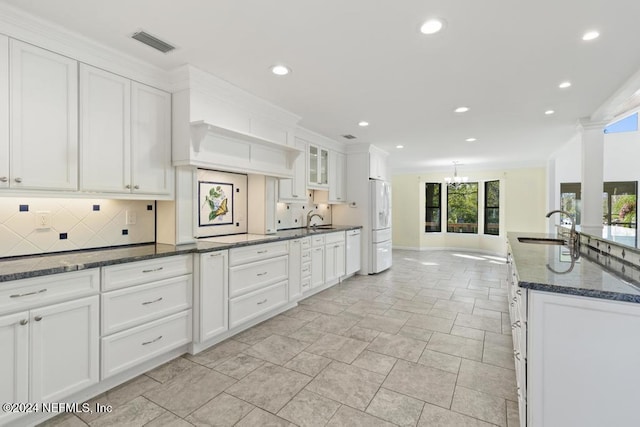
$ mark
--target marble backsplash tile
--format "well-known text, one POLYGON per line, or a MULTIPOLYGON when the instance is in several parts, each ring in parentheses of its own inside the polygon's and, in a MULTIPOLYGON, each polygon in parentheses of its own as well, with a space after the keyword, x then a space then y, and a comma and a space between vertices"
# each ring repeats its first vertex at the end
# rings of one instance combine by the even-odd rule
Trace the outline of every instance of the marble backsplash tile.
POLYGON ((308 191, 307 195, 308 197, 306 203, 277 203, 277 227, 279 230, 284 229, 306 227, 306 218, 309 211, 312 210, 323 217, 322 221, 315 217, 312 222, 313 224, 324 225, 332 224, 331 205, 313 202, 313 191, 308 191))
POLYGON ((5 257, 36 254, 153 242, 155 241, 155 201, 90 199, 24 198, 0 198, 0 258, 5 257), (36 219, 44 212, 49 221, 48 228, 41 229, 36 219), (127 224, 127 212, 129 212, 129 224, 127 224))

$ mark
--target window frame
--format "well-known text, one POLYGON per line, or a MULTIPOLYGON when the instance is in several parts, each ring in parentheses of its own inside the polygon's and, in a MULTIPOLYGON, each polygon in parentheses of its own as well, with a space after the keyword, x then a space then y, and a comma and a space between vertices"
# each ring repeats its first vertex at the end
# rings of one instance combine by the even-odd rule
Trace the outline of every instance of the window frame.
POLYGON ((500 179, 496 180, 492 180, 484 181, 484 203, 483 207, 484 211, 484 217, 483 222, 484 228, 483 233, 486 235, 500 236, 500 179), (490 184, 497 184, 497 206, 489 206, 488 201, 488 188, 490 184), (497 210, 497 215, 498 219, 496 232, 489 232, 488 212, 492 210, 497 210))
MULTIPOLYGON (((472 234, 479 235, 479 202, 480 204, 479 195, 479 187, 480 189, 479 180, 474 182, 467 182, 459 184, 451 183, 446 185, 447 193, 446 198, 447 196, 447 217, 446 219, 447 223, 447 227, 446 232, 456 234, 472 234), (464 227, 459 228, 458 231, 452 231, 452 227, 449 222, 450 216, 452 210, 450 207, 450 199, 451 189, 455 189, 456 186, 461 187, 470 185, 475 185, 475 192, 476 200, 475 207, 475 228, 471 231, 463 231, 464 227)), ((474 223, 460 223, 463 224, 474 224, 474 223)))
POLYGON ((425 216, 424 233, 438 233, 442 232, 442 183, 438 182, 425 182, 425 216), (438 219, 437 223, 430 226, 426 223, 432 222, 429 219, 429 215, 430 209, 433 211, 438 210, 438 219), (433 197, 429 197, 429 191, 428 186, 437 186, 438 196, 436 199, 433 197), (437 206, 433 205, 430 205, 430 201, 433 201, 437 199, 437 206))

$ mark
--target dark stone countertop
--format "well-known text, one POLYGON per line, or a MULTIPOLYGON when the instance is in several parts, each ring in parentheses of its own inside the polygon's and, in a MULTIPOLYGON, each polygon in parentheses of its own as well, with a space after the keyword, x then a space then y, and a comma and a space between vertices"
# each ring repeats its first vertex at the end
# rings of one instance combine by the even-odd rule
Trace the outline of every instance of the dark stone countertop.
POLYGON ((175 246, 164 244, 146 244, 109 248, 85 250, 52 254, 33 255, 4 259, 0 259, 0 282, 7 282, 15 280, 93 268, 183 254, 202 253, 285 240, 290 240, 310 236, 363 228, 359 226, 332 226, 332 228, 320 228, 308 231, 304 228, 282 230, 274 234, 248 241, 224 243, 200 240, 196 243, 175 246))
POLYGON ((518 241, 518 237, 554 238, 558 236, 547 234, 519 232, 509 232, 508 239, 519 281, 520 287, 534 290, 622 301, 640 303, 640 283, 618 272, 608 268, 583 254, 572 264, 569 249, 565 246, 524 243, 518 241))

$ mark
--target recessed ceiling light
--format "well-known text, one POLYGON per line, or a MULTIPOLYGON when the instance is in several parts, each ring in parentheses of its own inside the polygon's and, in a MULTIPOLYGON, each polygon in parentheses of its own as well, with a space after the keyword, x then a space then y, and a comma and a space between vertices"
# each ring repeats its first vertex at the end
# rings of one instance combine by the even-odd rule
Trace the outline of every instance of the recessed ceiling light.
POLYGON ((361 121, 357 124, 361 127, 365 127, 369 126, 369 122, 365 121, 361 121))
POLYGON ((569 81, 565 81, 565 82, 560 83, 558 87, 562 89, 568 88, 572 85, 571 84, 569 81))
POLYGON ((459 107, 454 110, 455 113, 463 113, 469 111, 470 108, 469 107, 461 106, 463 107, 459 107))
POLYGON ((421 33, 428 35, 434 34, 440 32, 444 26, 444 22, 440 19, 434 19, 436 18, 425 21, 420 28, 421 33))
POLYGON ((398 149, 401 149, 405 147, 402 145, 396 145, 397 150, 398 149))
POLYGON ((590 32, 587 32, 582 36, 582 40, 587 41, 593 40, 599 37, 599 32, 595 31, 588 31, 590 32))
POLYGON ((469 142, 473 142, 477 141, 477 139, 472 137, 473 138, 468 138, 464 141, 469 142))
POLYGON ((289 74, 291 70, 287 67, 283 65, 274 65, 271 69, 272 73, 273 73, 279 76, 283 76, 289 74))
POLYGON ((551 115, 555 113, 555 111, 553 110, 547 110, 543 113, 546 115, 551 115))

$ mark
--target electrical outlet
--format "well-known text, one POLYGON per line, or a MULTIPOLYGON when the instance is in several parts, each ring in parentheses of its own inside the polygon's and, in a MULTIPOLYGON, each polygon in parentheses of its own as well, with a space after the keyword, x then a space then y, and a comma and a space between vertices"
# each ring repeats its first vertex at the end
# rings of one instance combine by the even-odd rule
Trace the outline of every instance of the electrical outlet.
POLYGON ((39 230, 47 230, 51 228, 50 219, 50 211, 37 211, 35 217, 35 228, 39 230))
POLYGON ((137 216, 135 211, 131 211, 127 210, 125 214, 126 218, 125 221, 125 225, 132 225, 136 224, 137 216))

